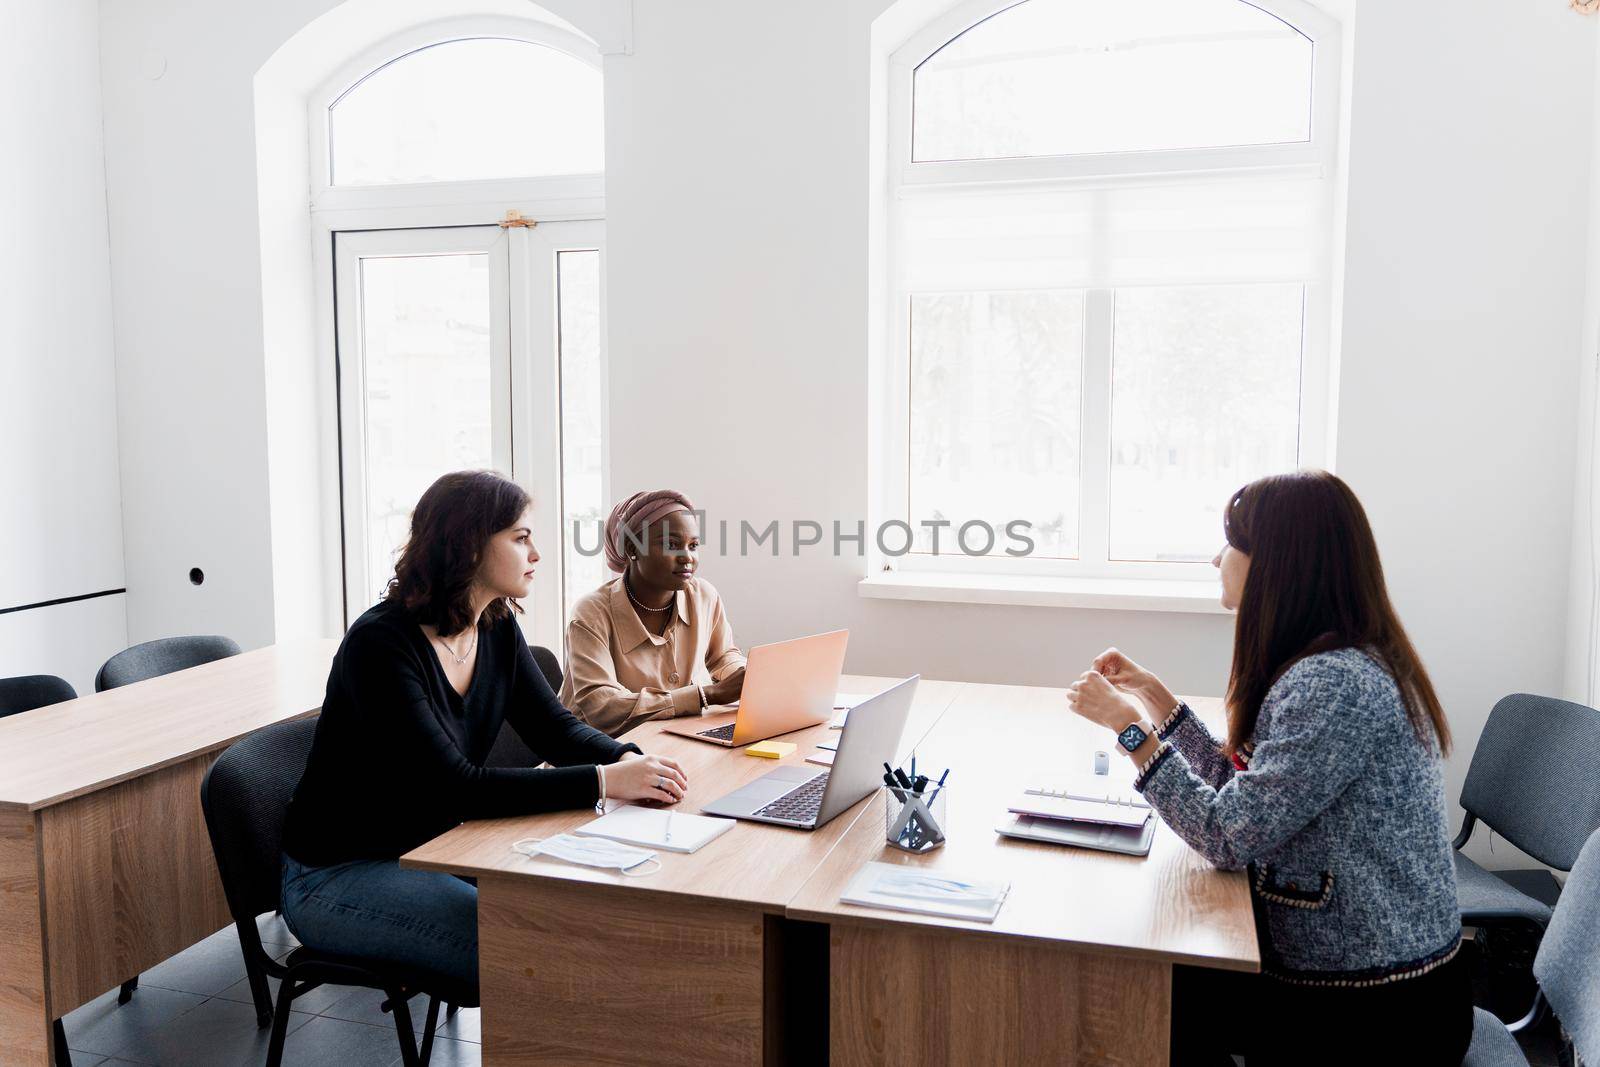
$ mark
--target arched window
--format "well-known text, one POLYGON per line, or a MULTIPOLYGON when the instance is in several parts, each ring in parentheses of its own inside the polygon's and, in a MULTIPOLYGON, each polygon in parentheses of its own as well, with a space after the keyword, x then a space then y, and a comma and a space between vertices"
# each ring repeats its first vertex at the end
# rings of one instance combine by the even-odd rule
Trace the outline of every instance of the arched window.
POLYGON ((476 38, 449 41, 412 51, 371 72, 337 98, 328 109, 330 180, 335 186, 474 180, 599 173, 603 170, 603 96, 600 70, 556 48, 520 40, 476 38))
POLYGON ((1307 142, 1311 133, 1313 46, 1311 40, 1285 21, 1239 0, 1145 0, 1126 2, 1057 3, 1032 1, 1004 10, 962 32, 917 66, 914 76, 914 160, 975 159, 1307 142))
POLYGON ((594 529, 605 501, 602 278, 604 247, 602 74, 594 44, 558 29, 524 24, 508 36, 479 32, 469 19, 462 32, 441 38, 438 24, 356 60, 312 99, 311 169, 314 237, 331 245, 332 273, 322 297, 338 374, 338 417, 345 617, 351 621, 382 595, 419 495, 442 473, 463 468, 494 468, 527 488, 535 501, 533 538, 546 560, 522 618, 530 639, 560 650, 566 606, 605 578, 594 529), (579 539, 573 524, 590 523, 579 539))
POLYGON ((1338 71, 1336 26, 1297 0, 1028 0, 1003 6, 991 0, 959 6, 889 56, 883 289, 876 500, 880 521, 904 520, 918 533, 908 555, 883 559, 875 582, 910 584, 910 574, 949 571, 1088 577, 1202 579, 1221 540, 1220 511, 1231 491, 1256 476, 1327 460, 1330 230, 1338 71), (1017 519, 1030 523, 1032 552, 1014 559, 1015 539, 956 541, 961 525, 982 520, 1000 531, 1017 519))

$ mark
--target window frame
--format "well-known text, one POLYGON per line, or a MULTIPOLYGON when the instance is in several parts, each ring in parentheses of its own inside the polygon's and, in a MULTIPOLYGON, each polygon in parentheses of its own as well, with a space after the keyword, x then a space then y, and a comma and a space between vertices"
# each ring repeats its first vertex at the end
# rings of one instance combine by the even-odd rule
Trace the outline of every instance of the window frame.
POLYGON ((347 624, 368 607, 377 589, 367 581, 381 577, 365 573, 370 554, 367 518, 370 508, 368 488, 370 459, 367 407, 370 395, 367 385, 368 365, 364 343, 365 323, 362 281, 363 263, 369 259, 481 254, 486 257, 491 329, 489 340, 492 468, 513 470, 511 415, 512 376, 510 321, 504 310, 511 305, 509 286, 509 243, 504 232, 494 225, 429 229, 342 231, 334 236, 336 294, 341 314, 337 332, 340 416, 342 516, 347 624), (362 512, 360 521, 351 521, 351 510, 362 512))
POLYGON ((507 18, 442 19, 393 36, 358 54, 307 97, 311 205, 313 212, 375 206, 412 207, 449 204, 481 198, 478 191, 490 188, 542 200, 603 196, 604 173, 451 181, 393 183, 339 186, 332 183, 330 109, 342 96, 379 69, 424 49, 466 40, 497 39, 550 47, 601 72, 603 59, 595 45, 579 35, 552 26, 507 18))
MULTIPOLYGON (((966 0, 923 26, 887 56, 882 183, 876 233, 882 252, 876 263, 873 414, 880 432, 872 433, 870 524, 910 520, 910 290, 902 284, 906 252, 900 206, 930 195, 982 189, 1001 183, 1012 189, 1116 188, 1126 184, 1170 183, 1222 174, 1320 178, 1328 226, 1316 255, 1317 273, 1305 279, 1298 450, 1300 466, 1333 466, 1334 267, 1339 223, 1333 208, 1338 169, 1342 43, 1339 22, 1301 0, 1240 0, 1289 25, 1313 43, 1311 130, 1309 141, 1249 146, 919 162, 912 161, 913 76, 917 67, 964 31, 1029 0, 966 0)), ((1079 559, 1073 560, 966 556, 953 543, 953 531, 941 531, 941 553, 889 556, 872 544, 862 595, 897 598, 974 600, 973 582, 994 578, 994 602, 1022 603, 1006 591, 1022 577, 1073 589, 1061 602, 1107 606, 1082 583, 1101 583, 1110 598, 1157 610, 1196 610, 1175 605, 1184 598, 1128 594, 1137 582, 1216 584, 1210 563, 1170 561, 1112 561, 1108 553, 1113 289, 1085 288, 1080 435, 1079 559)))
MULTIPOLYGON (((329 161, 329 106, 353 85, 384 65, 421 49, 458 40, 496 38, 550 46, 601 70, 602 54, 591 41, 556 27, 517 19, 470 17, 434 21, 393 36, 354 56, 307 97, 309 213, 317 365, 325 376, 319 421, 332 438, 322 446, 338 459, 339 481, 327 496, 329 512, 340 524, 339 550, 328 592, 341 605, 336 614, 344 626, 360 613, 363 594, 348 566, 347 492, 362 487, 346 485, 351 463, 366 461, 343 455, 352 398, 341 395, 337 278, 338 236, 373 231, 464 229, 499 225, 510 210, 539 223, 585 223, 580 227, 504 229, 506 260, 513 275, 532 278, 542 256, 553 273, 560 251, 597 250, 601 253, 601 307, 606 303, 606 261, 604 173, 379 185, 333 186, 329 161)), ((564 644, 564 511, 560 503, 561 445, 528 433, 510 434, 510 475, 539 500, 557 500, 556 508, 540 508, 536 541, 550 562, 519 619, 527 636, 561 655, 564 644)), ((535 418, 559 418, 560 340, 556 330, 557 297, 552 284, 549 299, 508 323, 509 338, 549 332, 552 339, 551 366, 508 366, 512 426, 532 426, 535 418), (546 403, 539 403, 535 384, 552 390, 546 403)), ((603 310, 600 338, 602 397, 609 393, 609 355, 603 310)), ((609 500, 611 472, 609 441, 603 430, 601 461, 602 494, 609 500)))

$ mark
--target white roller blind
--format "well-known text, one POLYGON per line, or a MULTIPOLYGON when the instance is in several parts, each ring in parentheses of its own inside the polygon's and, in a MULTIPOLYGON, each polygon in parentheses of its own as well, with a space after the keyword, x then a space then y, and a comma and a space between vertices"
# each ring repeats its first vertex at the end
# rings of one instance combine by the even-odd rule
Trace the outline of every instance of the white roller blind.
POLYGON ((1088 187, 1008 189, 1004 187, 906 190, 898 202, 901 288, 913 292, 1022 288, 1088 288, 1195 283, 1316 281, 1325 267, 1326 185, 1319 176, 1226 177, 1088 187))

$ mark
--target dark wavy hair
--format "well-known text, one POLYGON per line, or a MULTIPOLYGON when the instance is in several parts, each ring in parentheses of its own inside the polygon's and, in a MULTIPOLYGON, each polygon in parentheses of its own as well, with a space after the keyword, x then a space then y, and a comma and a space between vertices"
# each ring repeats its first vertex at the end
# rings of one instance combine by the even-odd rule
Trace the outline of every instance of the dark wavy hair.
POLYGON ((1450 732, 1437 694, 1389 599, 1374 537, 1361 503, 1345 482, 1327 471, 1307 470, 1262 478, 1238 490, 1224 512, 1226 542, 1249 557, 1249 567, 1239 604, 1227 701, 1229 728, 1226 751, 1236 753, 1251 740, 1262 704, 1270 687, 1301 659, 1317 653, 1346 648, 1365 649, 1382 662, 1395 681, 1418 739, 1435 741, 1441 754, 1450 751, 1450 732))
MULTIPOLYGON (((458 633, 473 624, 471 589, 485 547, 494 535, 512 526, 529 506, 530 497, 519 485, 492 471, 462 471, 442 475, 424 493, 413 511, 410 532, 384 596, 398 602, 420 622, 434 626, 443 636, 458 633)), ((510 598, 498 598, 485 609, 483 620, 493 623, 522 609, 510 598)))

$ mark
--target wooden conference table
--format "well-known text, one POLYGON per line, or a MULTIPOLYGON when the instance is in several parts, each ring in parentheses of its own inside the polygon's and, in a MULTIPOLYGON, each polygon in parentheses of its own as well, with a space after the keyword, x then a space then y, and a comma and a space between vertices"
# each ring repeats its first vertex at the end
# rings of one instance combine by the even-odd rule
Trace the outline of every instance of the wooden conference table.
MULTIPOLYGON (((902 742, 924 771, 950 766, 946 846, 926 856, 911 857, 885 845, 882 789, 813 833, 743 822, 693 855, 662 853, 659 873, 639 878, 515 853, 513 842, 569 831, 595 817, 588 811, 466 823, 401 858, 407 866, 471 876, 478 881, 483 1053, 489 1067, 526 1063, 749 1063, 809 1059, 826 1049, 833 1064, 973 1063, 1166 1063, 1173 964, 1255 971, 1260 959, 1244 876, 1216 871, 1161 825, 1150 856, 1138 858, 1003 839, 992 830, 1023 781, 1053 769, 1088 769, 1092 751, 1110 747, 1109 735, 1065 711, 1062 690, 924 681, 902 742), (1011 879, 1011 892, 993 925, 839 904, 845 884, 869 860, 1011 879)), ((691 785, 681 810, 690 811, 773 769, 774 762, 660 732, 660 724, 646 724, 627 736, 650 752, 673 756, 684 765, 691 785)), ((782 762, 800 762, 831 731, 821 726, 784 737, 800 747, 782 762)), ((877 692, 893 679, 846 677, 841 689, 877 692)), ((1191 700, 1203 717, 1217 722, 1217 701, 1191 700)), ((1129 777, 1128 762, 1113 754, 1113 772, 1129 777)))
POLYGON ((255 729, 319 711, 337 642, 329 640, 275 646, 62 704, 0 719, 0 1060, 9 1064, 47 1064, 52 1060, 51 1022, 231 923, 200 807, 198 787, 218 751, 255 729))
MULTIPOLYGON (((1010 794, 1033 772, 1086 760, 1109 739, 1063 710, 1061 691, 924 680, 903 740, 924 769, 951 765, 947 846, 925 857, 907 857, 884 845, 881 790, 813 833, 742 822, 694 855, 663 854, 660 873, 640 879, 513 853, 513 841, 570 830, 593 817, 589 811, 468 823, 413 851, 403 863, 478 878, 485 1061, 749 1063, 781 1061, 796 1048, 830 1050, 835 1063, 1054 1061, 1164 1063, 1172 963, 1255 970, 1260 965, 1244 878, 1211 870, 1162 826, 1150 857, 1140 859, 1002 840, 991 832, 1010 794), (1011 895, 992 926, 838 904, 842 884, 869 859, 1011 878, 1011 895), (1136 1005, 1147 1044, 1128 1046, 1123 1012, 1136 1005)), ((214 756, 241 735, 319 710, 336 641, 281 645, 0 721, 0 1047, 5 1063, 50 1063, 52 1021, 230 923, 199 806, 199 783, 214 756)), ((648 750, 678 757, 691 777, 688 811, 770 770, 774 762, 668 735, 650 723, 629 736, 648 750)), ((798 762, 831 732, 824 726, 791 735, 798 762)), ((845 678, 846 691, 875 692, 891 679, 845 678)))

